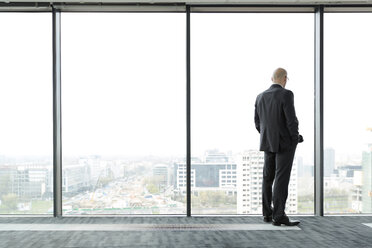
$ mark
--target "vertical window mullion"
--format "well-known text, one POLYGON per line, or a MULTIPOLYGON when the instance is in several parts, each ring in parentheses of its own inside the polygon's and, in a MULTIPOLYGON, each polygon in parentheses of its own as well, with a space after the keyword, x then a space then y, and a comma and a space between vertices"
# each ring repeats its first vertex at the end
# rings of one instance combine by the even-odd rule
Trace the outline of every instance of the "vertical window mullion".
POLYGON ((191 123, 191 105, 190 101, 191 97, 190 72, 190 6, 187 6, 186 11, 186 74, 187 96, 186 100, 187 112, 187 153, 186 161, 187 171, 187 215, 189 218, 191 215, 191 127, 190 129, 191 123))
POLYGON ((324 58, 323 53, 323 44, 324 38, 323 33, 324 21, 323 23, 324 12, 323 7, 316 8, 315 17, 315 83, 315 121, 314 125, 315 129, 315 137, 314 148, 315 152, 314 181, 315 188, 314 189, 314 195, 315 193, 314 201, 315 215, 319 216, 323 216, 324 214, 323 182, 323 163, 324 165, 323 156, 323 130, 324 128, 323 121, 323 62, 324 58))
POLYGON ((53 181, 54 203, 54 217, 62 217, 62 152, 61 129, 61 13, 59 10, 53 9, 53 77, 53 181))

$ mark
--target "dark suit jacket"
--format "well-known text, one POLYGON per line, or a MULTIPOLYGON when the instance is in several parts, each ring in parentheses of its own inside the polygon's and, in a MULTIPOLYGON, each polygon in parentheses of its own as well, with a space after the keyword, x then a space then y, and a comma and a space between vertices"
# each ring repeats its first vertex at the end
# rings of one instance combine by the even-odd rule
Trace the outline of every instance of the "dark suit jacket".
POLYGON ((294 97, 292 92, 277 84, 273 84, 270 88, 258 95, 255 104, 255 122, 256 128, 260 134, 260 151, 278 152, 286 150, 298 144, 298 138, 299 134, 298 129, 298 122, 295 111, 294 104, 294 97))

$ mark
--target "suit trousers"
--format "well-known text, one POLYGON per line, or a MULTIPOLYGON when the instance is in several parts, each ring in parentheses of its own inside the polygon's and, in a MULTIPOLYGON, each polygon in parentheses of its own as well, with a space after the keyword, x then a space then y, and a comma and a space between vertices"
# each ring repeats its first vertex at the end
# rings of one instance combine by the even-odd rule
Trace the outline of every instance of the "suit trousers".
POLYGON ((285 215, 285 207, 288 194, 288 188, 292 166, 297 143, 288 149, 284 151, 276 152, 277 153, 265 151, 264 160, 263 176, 262 189, 262 196, 263 216, 272 216, 274 220, 278 220, 285 215), (273 209, 272 206, 272 202, 273 204, 273 209))

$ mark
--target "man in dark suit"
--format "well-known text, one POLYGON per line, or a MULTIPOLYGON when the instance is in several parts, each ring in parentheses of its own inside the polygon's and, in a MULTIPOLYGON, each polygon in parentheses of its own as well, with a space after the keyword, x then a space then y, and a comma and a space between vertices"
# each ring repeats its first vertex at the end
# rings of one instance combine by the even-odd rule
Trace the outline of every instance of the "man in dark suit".
POLYGON ((255 124, 256 128, 260 134, 260 151, 264 151, 264 161, 262 191, 263 217, 265 222, 272 222, 272 224, 280 226, 282 224, 290 226, 298 225, 300 221, 290 221, 284 211, 288 193, 288 187, 295 151, 298 143, 304 141, 298 131, 298 122, 295 111, 293 92, 284 88, 288 79, 286 70, 279 68, 274 71, 272 78, 273 83, 270 88, 258 95, 255 104, 255 124), (272 186, 275 178, 274 188, 272 186))

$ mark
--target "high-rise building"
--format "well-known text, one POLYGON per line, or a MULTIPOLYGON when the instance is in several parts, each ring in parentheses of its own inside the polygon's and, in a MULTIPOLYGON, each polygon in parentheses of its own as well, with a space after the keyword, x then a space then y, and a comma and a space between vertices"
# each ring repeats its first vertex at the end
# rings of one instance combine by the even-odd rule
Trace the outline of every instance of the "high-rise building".
MULTIPOLYGON (((219 190, 224 192, 229 195, 236 195, 237 178, 236 165, 232 160, 232 158, 223 153, 213 150, 206 152, 205 156, 201 159, 192 159, 191 178, 191 185, 193 192, 208 190, 219 190)), ((176 163, 174 167, 174 175, 176 179, 173 186, 183 194, 185 194, 186 186, 186 165, 185 161, 180 163, 176 163)))
POLYGON ((372 211, 372 144, 369 144, 369 148, 368 151, 363 152, 362 161, 363 180, 362 193, 362 207, 363 213, 371 213, 372 211))
POLYGON ((3 193, 11 193, 16 195, 20 199, 25 199, 29 200, 34 199, 41 199, 48 190, 51 190, 51 183, 52 185, 50 174, 49 165, 27 164, 21 165, 2 165, 0 168, 0 187, 3 193))
MULTIPOLYGON (((256 150, 251 150, 243 153, 240 157, 237 163, 238 167, 237 171, 238 175, 237 206, 237 214, 262 214, 262 186, 264 159, 264 153, 256 150)), ((288 196, 286 206, 286 214, 292 214, 297 213, 297 168, 295 160, 294 161, 291 173, 291 177, 288 190, 288 196)))
POLYGON ((158 164, 153 167, 153 176, 157 178, 158 179, 160 184, 164 186, 167 186, 169 181, 168 169, 168 165, 162 164, 158 164))
POLYGON ((324 151, 324 176, 326 177, 330 177, 333 172, 335 168, 335 150, 332 148, 326 148, 324 151))
POLYGON ((306 173, 305 168, 303 161, 303 157, 299 156, 300 157, 297 157, 298 175, 298 177, 302 177, 305 176, 306 173))
POLYGON ((73 164, 71 165, 65 165, 63 166, 62 177, 62 189, 64 194, 71 193, 73 194, 87 190, 88 188, 92 186, 91 183, 91 178, 90 176, 91 174, 89 165, 83 164, 73 164))
MULTIPOLYGON (((85 166, 89 171, 90 185, 95 185, 100 178, 105 174, 107 173, 103 171, 106 169, 106 165, 102 163, 101 157, 96 155, 92 155, 94 156, 83 157, 79 158, 78 164, 82 166, 85 166)), ((75 168, 77 166, 76 164, 75 168)))
POLYGON ((300 156, 298 157, 297 158, 297 175, 299 178, 304 177, 313 177, 314 173, 314 167, 313 165, 305 164, 303 159, 304 158, 300 156))
POLYGON ((360 170, 355 170, 353 174, 353 180, 352 197, 351 195, 352 201, 351 206, 352 210, 356 212, 357 213, 362 213, 362 171, 360 170))

